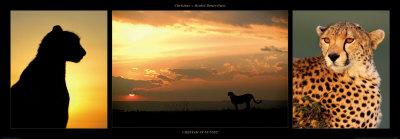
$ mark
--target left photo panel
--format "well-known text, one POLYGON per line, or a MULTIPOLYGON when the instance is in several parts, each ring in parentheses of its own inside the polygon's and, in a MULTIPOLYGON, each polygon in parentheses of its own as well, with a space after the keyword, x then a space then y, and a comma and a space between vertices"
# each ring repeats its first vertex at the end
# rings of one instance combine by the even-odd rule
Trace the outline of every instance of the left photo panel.
POLYGON ((107 128, 107 11, 22 11, 10 11, 11 23, 10 22, 11 42, 11 70, 10 103, 11 108, 10 123, 11 128, 107 128))

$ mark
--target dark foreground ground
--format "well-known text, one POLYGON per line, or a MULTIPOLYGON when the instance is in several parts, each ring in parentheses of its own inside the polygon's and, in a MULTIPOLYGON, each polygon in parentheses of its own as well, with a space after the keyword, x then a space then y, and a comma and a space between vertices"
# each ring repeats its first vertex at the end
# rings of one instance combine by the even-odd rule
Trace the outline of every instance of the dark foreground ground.
POLYGON ((135 112, 137 111, 127 112, 123 111, 114 109, 112 117, 113 121, 112 122, 113 127, 287 127, 288 123, 287 108, 283 108, 281 109, 253 109, 249 111, 219 110, 221 111, 174 111, 152 112, 135 112))

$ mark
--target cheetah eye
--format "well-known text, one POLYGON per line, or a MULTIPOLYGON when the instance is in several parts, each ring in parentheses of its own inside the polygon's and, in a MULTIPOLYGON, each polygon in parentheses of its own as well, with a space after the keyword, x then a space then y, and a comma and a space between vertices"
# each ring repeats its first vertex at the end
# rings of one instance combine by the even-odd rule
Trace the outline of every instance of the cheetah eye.
POLYGON ((348 38, 344 41, 347 43, 352 43, 354 40, 354 38, 348 38))
POLYGON ((328 38, 323 38, 323 39, 325 43, 330 43, 330 39, 328 38))

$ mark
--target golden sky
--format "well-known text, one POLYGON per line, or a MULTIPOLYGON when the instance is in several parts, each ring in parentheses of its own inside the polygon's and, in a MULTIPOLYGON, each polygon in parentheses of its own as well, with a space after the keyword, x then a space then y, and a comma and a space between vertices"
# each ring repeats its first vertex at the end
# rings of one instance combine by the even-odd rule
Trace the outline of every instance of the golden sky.
POLYGON ((70 97, 69 118, 67 128, 107 128, 107 11, 11 11, 11 85, 17 82, 21 73, 35 56, 40 43, 44 36, 51 30, 54 25, 60 25, 65 30, 75 32, 81 39, 81 44, 87 52, 86 56, 78 63, 67 62, 66 71, 66 81, 70 97))
POLYGON ((112 54, 112 80, 113 100, 120 101, 146 100, 155 101, 166 101, 189 100, 197 101, 216 100, 227 100, 226 92, 231 90, 239 93, 250 92, 263 99, 278 100, 287 100, 287 49, 288 45, 287 18, 287 11, 113 11, 112 29, 113 33, 112 40, 113 49, 112 54))

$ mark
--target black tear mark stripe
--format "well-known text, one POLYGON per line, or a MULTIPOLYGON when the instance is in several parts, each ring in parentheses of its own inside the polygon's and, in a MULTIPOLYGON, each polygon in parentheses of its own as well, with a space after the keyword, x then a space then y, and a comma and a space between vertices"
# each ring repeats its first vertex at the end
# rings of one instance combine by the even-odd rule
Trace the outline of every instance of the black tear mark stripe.
MULTIPOLYGON (((343 49, 346 54, 346 62, 347 64, 347 60, 349 59, 349 56, 347 55, 349 55, 345 48, 346 44, 346 39, 345 42, 343 45, 343 49)), ((345 34, 346 38, 348 33, 347 32, 347 27, 346 29, 346 36, 345 34)))
POLYGON ((358 43, 360 46, 362 50, 364 50, 364 46, 359 42, 358 43))
POLYGON ((346 44, 347 43, 344 43, 343 48, 343 49, 346 54, 346 63, 349 58, 349 55, 345 48, 346 44))

